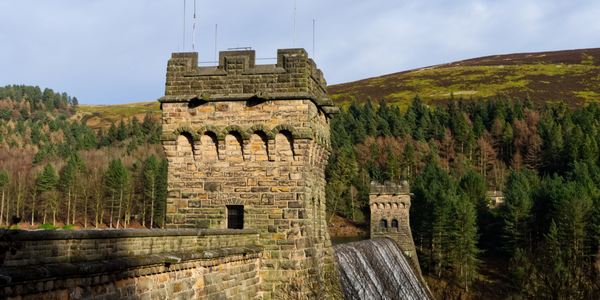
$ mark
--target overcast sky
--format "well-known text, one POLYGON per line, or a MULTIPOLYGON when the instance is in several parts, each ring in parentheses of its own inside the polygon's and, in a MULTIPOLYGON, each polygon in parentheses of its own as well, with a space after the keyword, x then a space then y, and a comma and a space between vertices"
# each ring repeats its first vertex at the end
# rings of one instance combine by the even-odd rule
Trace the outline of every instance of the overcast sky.
MULTIPOLYGON (((451 1, 417 0, 409 1, 297 0, 296 47, 304 47, 313 58, 313 19, 316 23, 314 58, 329 84, 338 84, 422 67, 489 55, 588 48, 600 47, 600 1, 572 0, 455 0, 451 1)), ((164 95, 166 65, 171 53, 184 50, 184 0, 138 0, 66 1, 0 0, 0 86, 11 84, 39 85, 42 90, 46 87, 77 97, 82 104, 114 104, 153 101, 164 95)), ((258 58, 275 58, 277 49, 294 47, 294 0, 230 0, 208 1, 196 0, 196 17, 195 51, 199 52, 199 61, 215 61, 215 24, 218 24, 217 50, 222 51, 235 47, 253 47, 258 58)), ((185 51, 191 51, 194 0, 187 0, 185 18, 185 51)), ((260 60, 259 64, 274 64, 276 60, 260 60)))

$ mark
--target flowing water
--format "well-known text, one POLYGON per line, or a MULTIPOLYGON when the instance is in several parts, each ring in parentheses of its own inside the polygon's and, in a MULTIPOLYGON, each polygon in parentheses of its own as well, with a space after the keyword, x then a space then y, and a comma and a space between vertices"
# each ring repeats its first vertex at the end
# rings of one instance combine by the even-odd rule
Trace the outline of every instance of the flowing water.
POLYGON ((395 242, 389 239, 372 239, 363 241, 337 245, 334 249, 342 286, 346 299, 374 300, 429 299, 426 293, 405 257, 395 242))
POLYGON ((330 238, 333 246, 340 245, 338 244, 343 244, 360 241, 367 240, 370 238, 367 236, 338 236, 336 237, 332 237, 330 238))

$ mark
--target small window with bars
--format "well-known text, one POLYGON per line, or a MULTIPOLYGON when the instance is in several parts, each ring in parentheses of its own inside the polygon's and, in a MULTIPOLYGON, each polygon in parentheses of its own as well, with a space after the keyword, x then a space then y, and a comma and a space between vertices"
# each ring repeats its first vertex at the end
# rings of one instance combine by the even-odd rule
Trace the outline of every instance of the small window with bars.
POLYGON ((243 205, 228 205, 227 208, 227 216, 228 224, 227 228, 230 229, 243 229, 244 218, 244 209, 243 205))
POLYGON ((398 222, 395 218, 393 221, 392 219, 391 226, 393 228, 398 228, 398 222))

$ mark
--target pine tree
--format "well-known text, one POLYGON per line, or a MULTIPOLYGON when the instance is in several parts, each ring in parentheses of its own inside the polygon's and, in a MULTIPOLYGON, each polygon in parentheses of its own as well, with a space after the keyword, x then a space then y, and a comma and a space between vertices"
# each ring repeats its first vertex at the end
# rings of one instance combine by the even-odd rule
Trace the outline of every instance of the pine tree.
POLYGON ((152 134, 151 134, 149 139, 148 140, 149 143, 151 144, 155 144, 159 142, 160 142, 160 140, 156 132, 152 132, 152 134))
POLYGON ((531 109, 529 110, 533 109, 533 103, 530 98, 529 94, 527 93, 525 98, 524 101, 523 106, 526 108, 531 109))
POLYGON ((477 219, 473 203, 465 193, 461 193, 456 202, 455 207, 456 214, 454 242, 454 259, 457 263, 459 267, 461 276, 464 280, 465 289, 468 293, 468 284, 474 280, 477 274, 477 264, 481 262, 476 256, 482 252, 476 247, 479 237, 477 233, 476 219, 477 219))
POLYGON ((36 180, 36 188, 39 193, 43 193, 48 191, 57 190, 58 180, 59 179, 53 166, 51 163, 47 163, 44 167, 43 171, 39 174, 36 180))
MULTIPOLYGON (((152 155, 146 159, 144 163, 144 167, 142 173, 142 179, 145 199, 149 199, 150 203, 149 216, 150 214, 150 228, 154 228, 155 207, 157 196, 157 185, 158 181, 160 164, 156 156, 152 155)), ((143 215, 143 226, 145 226, 145 217, 146 207, 142 207, 143 215)))
POLYGON ((141 128, 143 133, 147 135, 157 130, 157 122, 154 118, 149 112, 148 114, 146 114, 142 122, 141 128))
POLYGON ((71 198, 73 190, 74 183, 75 177, 75 166, 71 163, 67 163, 62 172, 60 177, 59 184, 60 189, 63 193, 67 195, 67 212, 66 225, 69 225, 69 220, 71 209, 71 198))
MULTIPOLYGON (((0 205, 0 226, 2 225, 2 221, 4 210, 5 194, 5 190, 7 186, 8 186, 10 182, 10 178, 9 173, 5 170, 3 170, 0 174, 0 189, 2 189, 2 199, 0 205)), ((7 223, 8 225, 8 219, 7 221, 6 219, 7 223)))
POLYGON ((517 172, 513 171, 508 177, 506 182, 506 186, 504 190, 505 202, 502 213, 505 222, 504 233, 506 240, 506 249, 512 254, 518 248, 522 248, 527 247, 531 250, 531 211, 533 204, 531 197, 531 185, 529 180, 524 172, 517 172))
POLYGON ((563 151, 563 142, 562 127, 560 124, 552 126, 548 135, 543 142, 543 162, 544 168, 547 172, 551 174, 555 172, 560 172, 561 174, 563 169, 561 166, 563 151))
POLYGON ((156 181, 156 187, 157 185, 156 194, 156 201, 155 208, 156 224, 162 224, 163 229, 165 228, 167 208, 167 189, 168 167, 168 161, 164 157, 160 164, 158 174, 156 181))
POLYGON ((402 156, 403 163, 408 172, 408 177, 412 179, 413 173, 413 167, 415 163, 415 152, 414 148, 410 142, 407 142, 405 145, 402 156))
MULTIPOLYGON (((400 182, 400 180, 402 173, 402 167, 396 156, 392 151, 390 147, 388 145, 387 153, 388 151, 388 158, 386 162, 385 170, 385 174, 388 179, 394 182, 400 182)), ((359 168, 356 168, 356 173, 358 169, 359 168)))
POLYGON ((108 170, 104 174, 104 181, 107 188, 110 194, 111 198, 111 204, 110 229, 112 226, 114 215, 114 209, 118 207, 117 218, 117 222, 116 227, 118 230, 120 222, 123 198, 125 195, 125 189, 129 181, 130 176, 129 172, 120 159, 114 159, 110 162, 108 170))
POLYGON ((128 138, 129 138, 129 131, 128 131, 126 126, 124 120, 121 120, 119 123, 117 130, 117 140, 119 141, 123 141, 128 138))
POLYGON ((469 170, 461 179, 459 185, 462 191, 471 202, 478 213, 479 217, 488 210, 487 205, 488 205, 487 188, 484 178, 473 170, 469 170))
POLYGON ((56 216, 58 208, 58 201, 59 195, 56 190, 58 186, 58 181, 59 179, 54 168, 52 164, 48 163, 44 166, 43 171, 39 174, 36 180, 36 188, 37 192, 45 198, 44 209, 44 221, 45 219, 47 207, 51 209, 53 213, 53 224, 56 225, 56 216))
POLYGON ((106 142, 102 141, 102 145, 105 146, 107 146, 113 144, 117 139, 118 133, 119 131, 113 121, 111 124, 107 133, 105 136, 106 140, 106 142))
POLYGON ((460 153, 464 153, 464 147, 468 140, 469 131, 469 127, 467 122, 462 111, 455 111, 452 118, 452 132, 456 140, 457 151, 460 151, 460 153))

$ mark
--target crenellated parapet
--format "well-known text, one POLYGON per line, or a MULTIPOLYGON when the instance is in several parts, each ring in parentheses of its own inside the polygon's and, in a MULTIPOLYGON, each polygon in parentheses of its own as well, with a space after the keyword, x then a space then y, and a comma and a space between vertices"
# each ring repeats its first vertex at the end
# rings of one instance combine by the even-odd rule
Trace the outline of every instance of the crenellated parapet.
POLYGON ((386 237, 395 241, 406 256, 411 258, 415 268, 419 268, 418 260, 410 226, 409 214, 411 202, 410 195, 410 189, 407 181, 403 181, 399 184, 389 181, 385 181, 383 185, 372 180, 370 190, 369 201, 371 212, 371 217, 370 234, 371 238, 377 238, 386 237))
POLYGON ((277 53, 277 65, 255 65, 255 51, 251 50, 243 51, 220 51, 219 66, 199 67, 197 53, 173 53, 167 68, 167 78, 165 96, 159 99, 160 102, 221 101, 245 101, 249 99, 262 100, 282 100, 307 99, 311 101, 326 114, 338 113, 339 109, 334 106, 332 100, 327 98, 327 85, 322 72, 308 55, 304 49, 279 49, 277 53))

